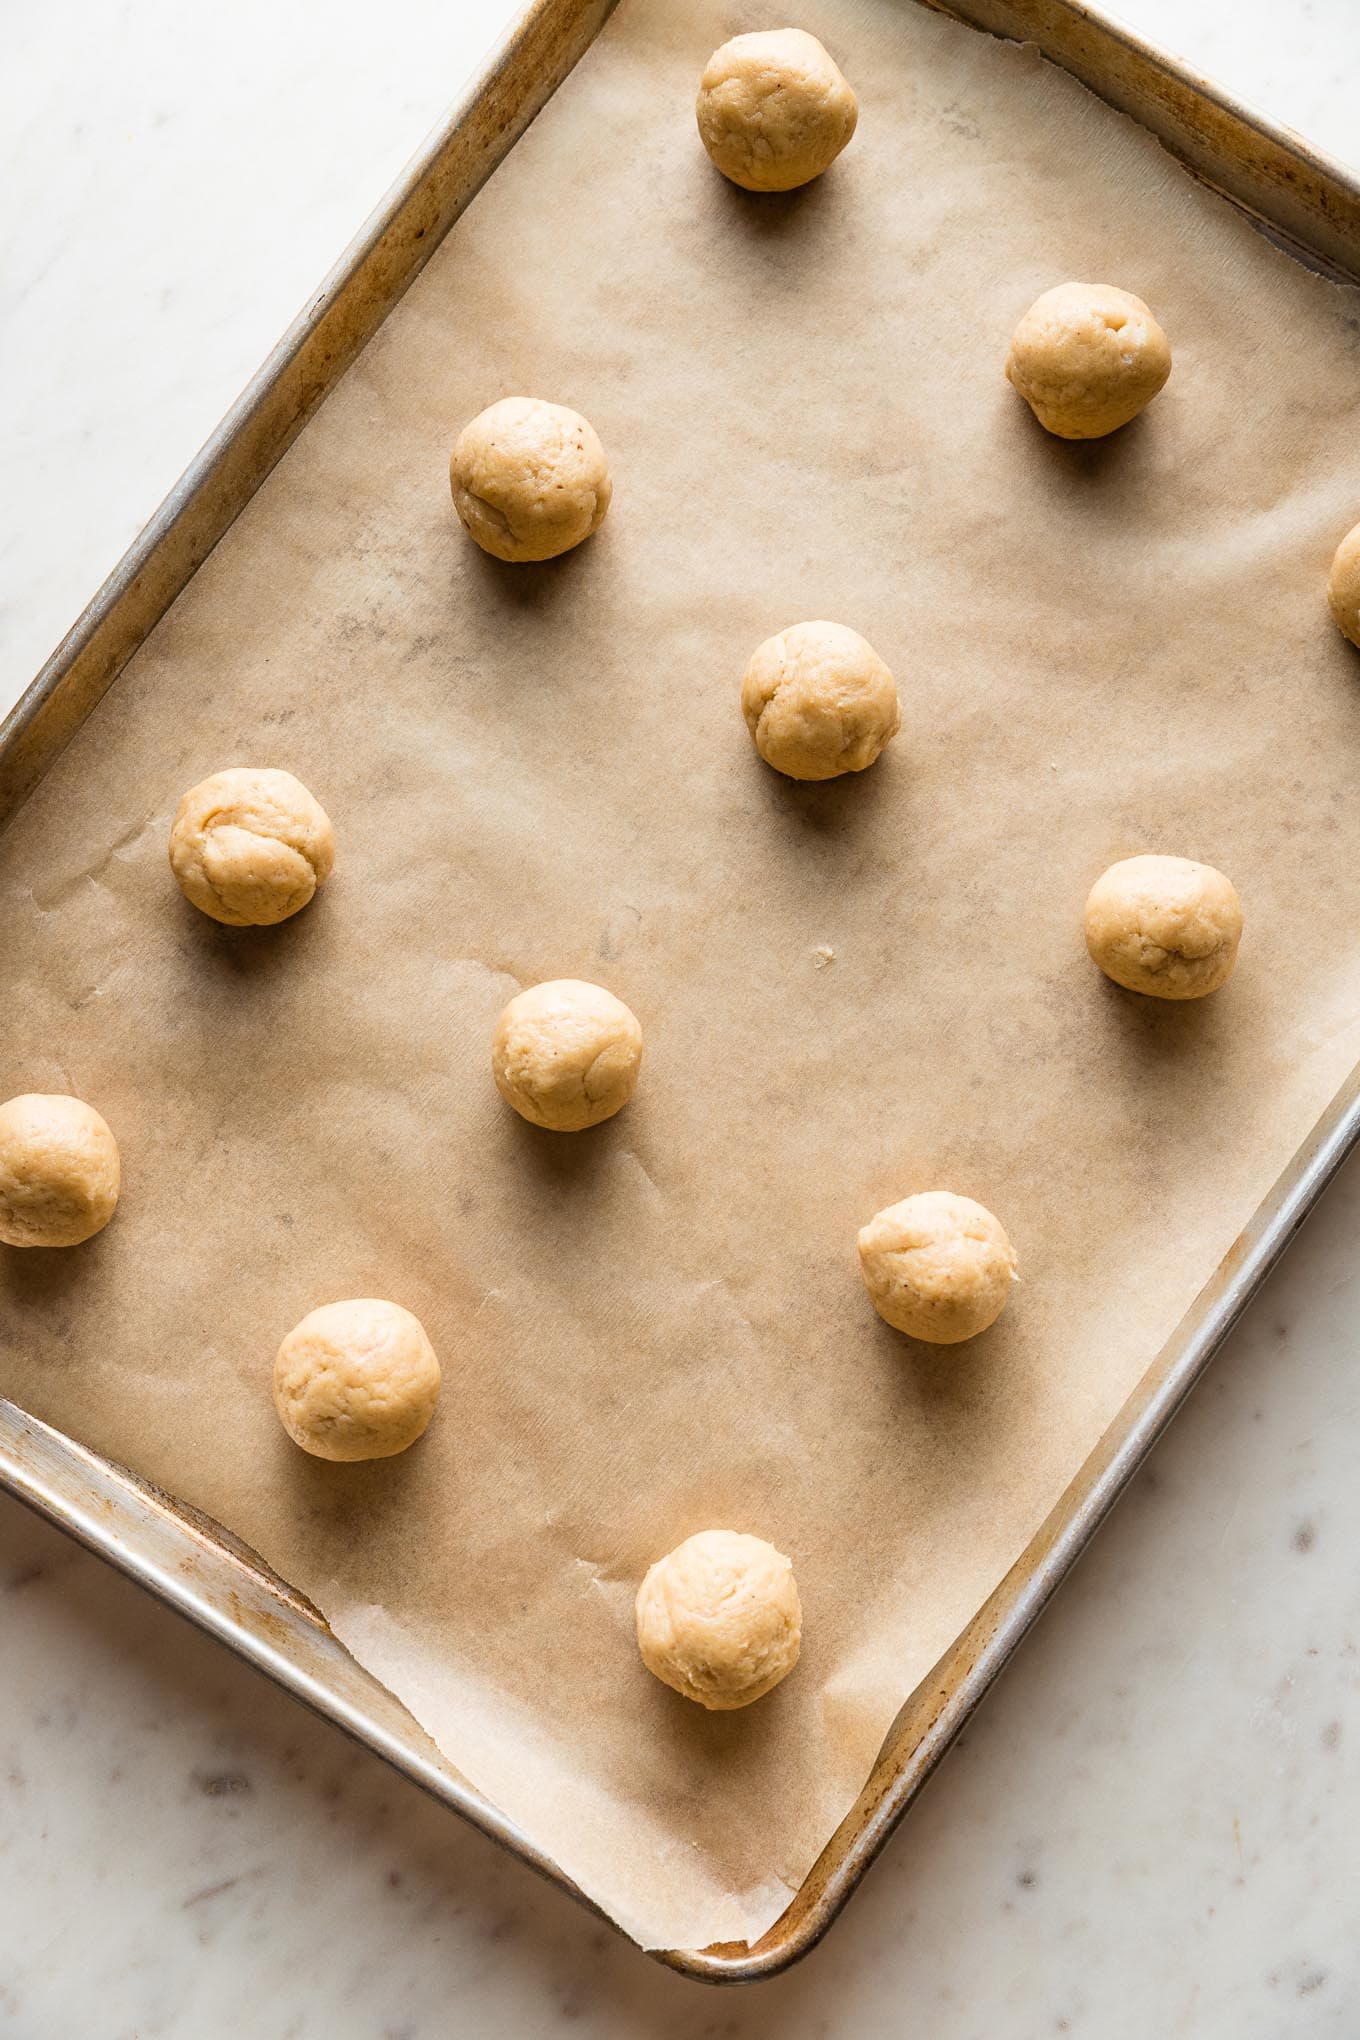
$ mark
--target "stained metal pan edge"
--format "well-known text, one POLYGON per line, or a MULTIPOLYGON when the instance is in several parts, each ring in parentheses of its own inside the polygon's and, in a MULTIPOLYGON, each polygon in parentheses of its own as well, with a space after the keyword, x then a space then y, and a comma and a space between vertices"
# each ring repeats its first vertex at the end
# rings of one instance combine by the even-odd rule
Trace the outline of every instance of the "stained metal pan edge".
POLYGON ((322 1717, 334 1723, 592 1910, 599 1910, 514 1823, 460 1777, 394 1696, 348 1654, 315 1608, 223 1527, 0 1398, 0 1489, 11 1494, 245 1659, 322 1717))
POLYGON ((662 1955, 671 1966, 712 1981, 746 1982, 777 1973, 809 1951, 830 1926, 966 1720, 1092 1538, 1360 1138, 1360 1071, 1354 1071, 1139 1383, 1137 1389, 1005 1579, 900 1712, 861 1796, 810 1872, 791 1905, 759 1943, 662 1955))
MULTIPOLYGON (((415 276, 471 198, 598 33, 615 0, 534 0, 328 277, 0 728, 0 828, 12 816, 415 276)), ((827 1930, 969 1714, 1051 1596, 1360 1137, 1360 1070, 1329 1108, 1015 1567, 899 1715, 864 1791, 785 1912, 758 1944, 658 1953, 673 1969, 710 1982, 749 1982, 781 1971, 809 1951, 827 1930)), ((0 1400, 0 1485, 138 1581, 586 1904, 590 1903, 524 1835, 456 1774, 391 1695, 347 1656, 312 1608, 224 1530, 0 1400)), ((1345 170, 1077 0, 922 0, 982 30, 1028 43, 1157 135, 1194 172, 1312 265, 1360 282, 1360 183, 1345 170)))
POLYGON ((530 0, 523 13, 404 171, 0 726, 0 832, 271 471, 323 399, 431 257, 444 235, 597 35, 616 0, 530 0))
POLYGON ((920 0, 923 4, 1000 37, 1027 43, 1154 134, 1201 181, 1226 198, 1309 265, 1343 281, 1360 282, 1360 177, 1288 129, 1282 128, 1116 20, 1077 0, 920 0))

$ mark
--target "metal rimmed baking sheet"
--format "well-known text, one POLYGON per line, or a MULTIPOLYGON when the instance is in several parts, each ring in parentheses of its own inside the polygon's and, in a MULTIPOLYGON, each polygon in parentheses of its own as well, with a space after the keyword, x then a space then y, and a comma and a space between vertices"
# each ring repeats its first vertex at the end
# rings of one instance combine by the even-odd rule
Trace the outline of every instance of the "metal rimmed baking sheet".
MULTIPOLYGON (((1219 1330, 1226 1307, 1237 1307, 1257 1264, 1276 1250, 1282 1231, 1286 1230, 1351 1131, 1348 1107, 1323 1131, 1318 1152, 1275 1206, 1267 1197, 1255 1245, 1213 1298, 1203 1318, 1190 1321, 1167 1351, 1155 1393, 1131 1399, 1097 1451, 1110 1454, 1109 1467, 1088 1459, 1086 1475, 1079 1476, 1062 1523, 1042 1531, 990 1603, 981 1630, 974 1624, 964 1644, 947 1654, 939 1679, 928 1679, 918 1693, 905 1729, 894 1739, 891 1757, 876 1775, 868 1801, 863 1799, 840 1831, 831 1856, 802 1881, 795 1902, 754 1953, 718 1953, 682 1958, 700 1973, 751 1974, 790 1958, 824 1920, 831 1905, 842 1895, 888 1823, 920 1778, 945 1728, 953 1723, 1033 1612, 1051 1580, 1106 1505, 1113 1485, 1200 1365, 1219 1330), (910 1749, 903 1744, 902 1734, 910 1736, 910 1749)), ((781 214, 768 209, 759 218, 766 251, 785 227, 776 223, 798 217, 792 208, 781 214)), ((625 970, 626 931, 614 930, 607 938, 625 970)), ((113 846, 113 856, 139 858, 142 848, 134 840, 113 846)), ((76 874, 81 885, 106 883, 89 863, 76 874)), ((748 232, 749 215, 734 214, 723 231, 748 232)), ((60 673, 46 694, 44 713, 50 715, 52 698, 61 696, 60 673)), ((426 327, 430 346, 438 345, 441 329, 436 319, 426 327)), ((10 1478, 21 1488, 29 1476, 17 1462, 10 1478)), ((38 717, 30 709, 22 727, 30 734, 38 729, 38 717)), ((229 572, 230 560, 219 555, 212 566, 215 573, 229 572)), ((60 1445, 44 1439, 44 1452, 60 1455, 60 1445)), ((776 264, 767 262, 767 281, 778 281, 776 264)), ((207 505, 219 519, 229 505, 207 505)), ((486 242, 473 254, 487 263, 486 242)), ((364 1731, 381 1744, 382 1736, 367 1725, 364 1731)), ((356 654, 350 669, 361 670, 363 662, 356 654)), ((1228 185, 1228 166, 1216 181, 1228 185)), ((107 849, 110 841, 107 830, 100 843, 107 849)), ((1335 261, 1335 250, 1318 250, 1335 261)), ((296 946, 305 958, 305 938, 296 946)), ((197 647, 192 637, 180 643, 197 647)), ((113 602, 112 613, 117 616, 120 604, 113 602)), ((135 1491, 128 1507, 136 1508, 135 1491)), ((127 680, 135 682, 135 667, 127 680)))

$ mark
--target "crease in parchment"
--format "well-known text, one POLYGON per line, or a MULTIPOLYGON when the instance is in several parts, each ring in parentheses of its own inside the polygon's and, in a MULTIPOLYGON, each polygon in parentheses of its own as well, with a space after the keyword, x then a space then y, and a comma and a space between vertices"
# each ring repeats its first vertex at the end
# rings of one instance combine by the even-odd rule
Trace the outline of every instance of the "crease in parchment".
POLYGON ((98 884, 114 860, 158 827, 160 819, 156 814, 148 814, 118 834, 109 843, 99 845, 79 867, 65 874, 52 889, 41 890, 30 886, 29 893, 34 908, 41 913, 54 913, 78 888, 88 884, 98 884))

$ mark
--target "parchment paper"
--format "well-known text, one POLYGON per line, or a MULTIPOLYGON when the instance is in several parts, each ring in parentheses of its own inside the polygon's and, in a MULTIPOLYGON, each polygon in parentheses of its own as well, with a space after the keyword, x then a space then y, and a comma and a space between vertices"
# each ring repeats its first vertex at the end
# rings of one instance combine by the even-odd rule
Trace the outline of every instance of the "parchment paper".
POLYGON ((692 90, 708 50, 758 14, 707 0, 629 0, 56 767, 0 845, 1 1092, 69 1088, 104 1110, 122 1142, 126 1189, 115 1225, 77 1253, 0 1253, 4 1390, 227 1523, 312 1597, 458 1765, 642 1942, 690 1945, 760 1934, 853 1801, 897 1708, 1005 1572, 1360 1053, 1360 668, 1327 619, 1322 586, 1333 543, 1360 512, 1356 302, 1270 248, 1135 130, 1036 59, 901 3, 793 5, 862 91, 860 133, 826 180, 789 199, 749 199, 713 174, 693 133, 692 90), (631 1598, 649 1560, 713 1523, 759 1532, 795 1560, 807 1635, 797 1674, 750 1712, 711 1719, 652 1682, 634 1653, 631 1598), (388 1294, 422 1317, 446 1366, 437 1423, 407 1457, 363 1468, 309 1463, 281 1434, 268 1392, 276 1341, 319 1301, 388 1294), (487 401, 523 390, 582 408, 610 451, 617 495, 600 536, 556 565, 511 569, 480 556, 453 521, 445 465, 454 430, 487 401), (276 931, 223 931, 182 903, 165 864, 167 823, 184 787, 234 761, 295 770, 334 817, 340 863, 322 899, 276 931), (1038 290, 1070 276, 1121 283, 1152 302, 1175 346, 1173 381, 1141 423, 1087 449, 1045 438, 1000 376, 1010 328, 1038 290), (769 631, 823 615, 859 628, 898 674, 904 733, 869 775, 799 788, 760 766, 737 709, 744 660, 769 631), (934 1184, 971 1193, 1002 1215, 1025 1277, 999 1327, 969 1347, 932 1353, 880 1325, 858 1283, 854 1231, 881 1203, 934 1184), (1116 992, 1084 958, 1081 904, 1107 861, 1150 848, 1213 860, 1238 883, 1248 923, 1236 979, 1203 1005, 1168 1006, 1116 992), (639 1012, 648 1044, 636 1103, 592 1135, 539 1135, 501 1106, 487 1069, 493 1019, 516 987, 561 973, 602 980, 639 1012))

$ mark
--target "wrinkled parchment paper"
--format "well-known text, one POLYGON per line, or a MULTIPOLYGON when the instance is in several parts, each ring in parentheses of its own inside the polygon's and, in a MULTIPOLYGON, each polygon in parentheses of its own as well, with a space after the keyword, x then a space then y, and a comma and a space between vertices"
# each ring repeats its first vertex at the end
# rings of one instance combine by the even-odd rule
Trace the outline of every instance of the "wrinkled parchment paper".
POLYGON ((862 90, 860 133, 825 181, 788 199, 750 199, 711 172, 692 128, 693 85, 711 46, 757 16, 710 0, 629 0, 0 843, 1 1091, 72 1089, 105 1112, 123 1145, 124 1203, 106 1235, 71 1254, 0 1253, 4 1390, 227 1523, 316 1601, 459 1766, 640 1941, 688 1946, 761 1933, 854 1799, 897 1708, 1012 1563, 1360 1052, 1360 664, 1327 620, 1322 586, 1333 543, 1360 512, 1357 303, 1274 251, 1123 120, 1030 56, 901 3, 793 5, 862 90), (798 1672, 750 1712, 710 1719, 648 1678, 633 1649, 630 1604, 645 1565, 690 1532, 717 1523, 759 1532, 794 1558, 806 1613, 798 1672), (308 1462, 281 1434, 268 1392, 276 1341, 319 1301, 391 1295, 424 1319, 446 1368, 437 1423, 404 1459, 356 1468, 308 1462), (556 564, 515 569, 481 557, 453 521, 444 465, 455 428, 489 400, 525 390, 582 408, 612 456, 616 502, 600 537, 556 564), (340 840, 335 879, 303 917, 271 932, 224 931, 182 903, 165 864, 167 824, 183 787, 236 761, 289 767, 324 801, 340 840), (1070 276, 1121 283, 1151 300, 1176 349, 1170 388, 1134 428, 1085 449, 1046 439, 1000 376, 1010 327, 1038 290, 1070 276), (860 629, 898 674, 904 733, 867 776, 800 788, 757 762, 737 706, 747 653, 780 625, 825 615, 860 629), (1025 1277, 999 1327, 967 1348, 933 1353, 879 1324, 856 1275, 854 1230, 881 1203, 934 1184, 976 1195, 1003 1216, 1025 1277), (1166 1006, 1117 992, 1084 958, 1081 904, 1107 861, 1150 848, 1214 860, 1240 887, 1248 923, 1237 977, 1204 1005, 1166 1006), (565 973, 601 980, 635 1007, 647 1033, 642 1089, 623 1117, 576 1138, 534 1132, 500 1104, 487 1069, 493 1019, 516 987, 565 973))

